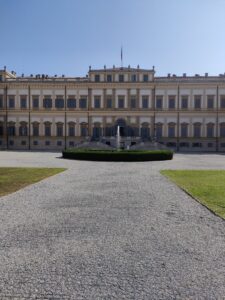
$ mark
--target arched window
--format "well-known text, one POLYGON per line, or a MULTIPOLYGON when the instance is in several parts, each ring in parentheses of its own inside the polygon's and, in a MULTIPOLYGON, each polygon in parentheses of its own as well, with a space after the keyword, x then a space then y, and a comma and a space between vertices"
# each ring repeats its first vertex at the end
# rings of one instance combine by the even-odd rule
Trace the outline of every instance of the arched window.
POLYGON ((69 122, 68 125, 68 135, 71 137, 75 136, 75 122, 69 122))
POLYGON ((175 128, 176 124, 172 122, 168 124, 168 137, 173 138, 175 137, 175 128))
POLYGON ((15 136, 16 131, 15 126, 15 122, 9 122, 8 125, 8 135, 11 136, 15 136))
POLYGON ((61 137, 63 136, 63 123, 62 122, 58 122, 57 124, 56 122, 56 136, 61 137))
POLYGON ((22 136, 27 136, 28 132, 27 123, 25 122, 21 122, 20 124, 19 131, 19 135, 22 136))
POLYGON ((207 137, 212 138, 210 137, 214 137, 214 124, 212 123, 208 123, 207 126, 207 134, 206 132, 207 136, 207 137))
POLYGON ((196 139, 197 138, 201 137, 201 123, 197 122, 198 123, 194 123, 193 128, 194 129, 193 131, 193 135, 196 139))
POLYGON ((186 123, 182 123, 181 126, 181 137, 185 138, 188 137, 188 124, 186 123))
POLYGON ((157 123, 156 126, 156 136, 157 138, 161 138, 162 136, 163 128, 163 124, 161 123, 157 123))
POLYGON ((83 137, 89 136, 88 135, 88 124, 86 123, 81 123, 80 128, 82 138, 83 137))
POLYGON ((113 128, 110 126, 106 126, 105 129, 105 136, 110 137, 113 135, 113 128))
POLYGON ((46 122, 44 123, 45 129, 45 136, 51 136, 51 123, 50 122, 46 122))
POLYGON ((33 122, 33 136, 39 136, 39 123, 37 122, 33 122))
POLYGON ((225 123, 223 122, 224 123, 220 123, 220 137, 225 137, 225 123))
POLYGON ((142 123, 141 132, 141 138, 144 139, 148 139, 150 135, 149 123, 142 123))

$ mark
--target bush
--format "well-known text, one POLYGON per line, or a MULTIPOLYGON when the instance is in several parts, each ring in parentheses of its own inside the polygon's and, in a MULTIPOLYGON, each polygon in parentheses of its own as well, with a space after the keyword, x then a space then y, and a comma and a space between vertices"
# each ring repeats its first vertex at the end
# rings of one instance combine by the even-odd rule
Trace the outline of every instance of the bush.
POLYGON ((148 150, 150 151, 143 150, 145 151, 137 150, 129 151, 125 150, 125 151, 121 150, 119 151, 111 150, 77 149, 69 149, 62 152, 63 156, 63 158, 80 160, 101 161, 152 161, 171 160, 173 157, 173 151, 169 150, 148 150))

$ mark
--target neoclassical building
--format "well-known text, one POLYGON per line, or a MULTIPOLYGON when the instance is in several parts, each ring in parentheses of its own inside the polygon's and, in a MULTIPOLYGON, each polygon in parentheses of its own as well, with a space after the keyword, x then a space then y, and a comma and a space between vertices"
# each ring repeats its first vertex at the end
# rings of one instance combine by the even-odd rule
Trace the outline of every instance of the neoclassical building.
POLYGON ((73 77, 57 76, 51 77, 44 75, 16 76, 16 72, 10 72, 5 69, 0 70, 0 149, 60 150, 74 146, 79 143, 88 139, 101 140, 112 146, 115 141, 116 129, 119 124, 120 134, 126 145, 133 145, 143 140, 155 140, 177 151, 225 151, 225 75, 213 76, 203 75, 188 76, 184 73, 182 76, 170 75, 163 77, 156 77, 154 68, 150 69, 133 68, 129 67, 94 69, 89 68, 87 77, 73 77))

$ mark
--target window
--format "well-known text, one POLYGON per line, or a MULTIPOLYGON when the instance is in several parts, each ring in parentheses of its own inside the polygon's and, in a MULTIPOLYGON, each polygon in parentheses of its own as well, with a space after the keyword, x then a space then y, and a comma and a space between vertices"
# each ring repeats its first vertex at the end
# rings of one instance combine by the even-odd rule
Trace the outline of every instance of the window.
POLYGON ((141 129, 141 135, 142 139, 148 139, 150 135, 149 124, 147 123, 143 123, 141 129))
POLYGON ((214 105, 214 96, 207 96, 207 108, 209 109, 213 109, 214 105))
POLYGON ((182 123, 181 126, 181 137, 186 138, 188 135, 188 124, 184 123, 182 123))
POLYGON ((9 96, 9 108, 11 109, 15 108, 15 96, 9 96))
POLYGON ((202 143, 196 142, 197 143, 192 143, 192 147, 195 148, 201 148, 202 147, 202 143))
POLYGON ((33 141, 33 145, 36 146, 38 145, 38 141, 34 140, 36 141, 33 141))
POLYGON ((131 80, 132 82, 136 82, 137 80, 136 74, 132 74, 131 76, 131 80))
POLYGON ((95 97, 94 100, 94 108, 99 109, 100 107, 100 97, 95 97))
POLYGON ((9 143, 10 146, 13 146, 14 145, 14 141, 12 140, 10 140, 9 143))
POLYGON ((201 107, 201 96, 195 96, 194 99, 194 108, 196 109, 200 109, 201 107))
POLYGON ((123 107, 124 109, 124 98, 123 97, 119 97, 118 100, 118 108, 122 109, 123 107))
POLYGON ((124 82, 124 75, 120 74, 119 77, 119 82, 124 82))
POLYGON ((3 95, 0 95, 0 108, 3 108, 3 95))
POLYGON ((50 98, 44 98, 43 101, 43 107, 46 108, 52 108, 52 99, 50 98))
POLYGON ((101 129, 100 124, 95 124, 93 128, 93 137, 95 138, 99 138, 101 135, 101 129))
POLYGON ((67 99, 67 107, 71 109, 72 108, 76 108, 76 99, 74 98, 71 98, 67 99))
POLYGON ((188 107, 188 97, 186 96, 182 96, 181 101, 181 108, 183 109, 187 109, 188 107))
POLYGON ((3 136, 4 132, 4 128, 3 123, 0 123, 0 136, 3 136))
POLYGON ((209 143, 207 144, 208 148, 211 148, 215 145, 213 143, 209 143))
POLYGON ((208 138, 212 138, 214 135, 214 124, 213 123, 209 123, 208 125, 207 123, 207 136, 208 138))
POLYGON ((225 137, 225 123, 221 123, 220 126, 220 137, 225 137))
POLYGON ((224 148, 225 147, 225 143, 221 143, 220 146, 224 148))
POLYGON ((45 141, 45 145, 48 146, 50 146, 50 141, 45 141))
POLYGON ((39 97, 38 96, 34 96, 33 99, 33 107, 34 109, 38 109, 39 107, 39 97))
POLYGON ((156 136, 157 138, 161 138, 162 136, 162 125, 163 124, 160 123, 156 124, 156 136))
POLYGON ((147 109, 148 107, 148 103, 149 101, 148 96, 142 96, 142 108, 143 108, 147 109))
POLYGON ((136 108, 136 98, 137 97, 133 96, 131 98, 131 107, 132 109, 136 108))
POLYGON ((194 126, 194 130, 193 135, 196 139, 197 138, 201 137, 201 124, 199 123, 195 123, 194 126))
POLYGON ((27 123, 23 122, 21 122, 19 129, 19 135, 22 136, 27 136, 28 132, 27 123))
POLYGON ((220 99, 220 106, 221 108, 225 108, 225 96, 221 96, 220 99))
POLYGON ((21 145, 26 145, 26 141, 24 139, 22 142, 21 140, 21 145))
POLYGON ((51 123, 47 122, 45 124, 45 136, 51 136, 51 123))
POLYGON ((39 123, 35 122, 33 124, 33 136, 39 136, 39 123))
POLYGON ((95 82, 100 82, 100 76, 101 75, 97 74, 95 76, 95 82))
POLYGON ((169 123, 168 126, 168 137, 173 138, 175 137, 175 123, 169 123))
POLYGON ((64 108, 64 99, 62 98, 56 98, 55 102, 55 106, 57 109, 61 109, 64 108))
POLYGON ((81 130, 81 136, 84 137, 88 136, 88 131, 87 124, 86 123, 82 123, 80 128, 81 130))
POLYGON ((107 75, 107 82, 112 82, 112 75, 107 75))
POLYGON ((21 96, 20 99, 20 105, 21 109, 26 109, 27 107, 27 100, 26 96, 21 96))
POLYGON ((106 107, 108 108, 112 108, 112 98, 107 98, 106 103, 106 107))
POLYGON ((108 137, 112 136, 112 128, 108 126, 105 128, 105 136, 110 136, 108 137))
POLYGON ((175 97, 170 96, 169 99, 169 103, 168 108, 171 109, 175 109, 175 97))
POLYGON ((57 141, 57 146, 62 146, 62 141, 57 141))
POLYGON ((149 74, 144 74, 143 76, 143 80, 144 82, 148 82, 148 78, 149 80, 148 75, 149 74))
POLYGON ((189 143, 185 142, 181 142, 180 145, 181 148, 188 148, 189 147, 189 143))
POLYGON ((70 147, 74 147, 74 142, 73 141, 69 141, 69 145, 70 147))
POLYGON ((83 109, 87 108, 87 99, 85 98, 81 98, 79 102, 80 102, 79 105, 81 109, 83 109))
POLYGON ((61 136, 60 137, 63 136, 63 124, 61 123, 57 123, 56 126, 56 136, 59 136, 57 137, 61 136))
POLYGON ((11 136, 15 136, 15 131, 16 133, 15 127, 15 123, 9 123, 8 128, 8 135, 11 136))
POLYGON ((156 99, 156 109, 162 109, 163 104, 163 100, 162 96, 157 96, 156 99))
POLYGON ((75 123, 71 122, 69 123, 68 134, 70 137, 75 136, 75 123))

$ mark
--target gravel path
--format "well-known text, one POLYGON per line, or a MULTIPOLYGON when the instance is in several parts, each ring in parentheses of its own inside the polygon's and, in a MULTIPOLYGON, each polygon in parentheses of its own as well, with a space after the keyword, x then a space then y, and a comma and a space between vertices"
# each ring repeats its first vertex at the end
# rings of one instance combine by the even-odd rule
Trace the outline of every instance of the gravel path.
POLYGON ((62 160, 59 153, 11 152, 0 152, 0 166, 30 166, 67 167, 68 170, 0 199, 0 299, 156 299, 225 299, 225 221, 215 216, 161 175, 158 170, 172 168, 205 168, 218 169, 225 168, 225 155, 187 155, 177 154, 172 162, 122 163, 87 162, 62 160))

